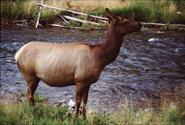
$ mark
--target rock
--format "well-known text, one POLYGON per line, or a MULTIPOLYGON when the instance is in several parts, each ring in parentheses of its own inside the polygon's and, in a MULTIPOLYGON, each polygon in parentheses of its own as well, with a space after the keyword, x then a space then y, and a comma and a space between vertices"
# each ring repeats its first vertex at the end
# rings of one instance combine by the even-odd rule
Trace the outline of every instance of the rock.
POLYGON ((58 102, 51 105, 54 105, 52 106, 59 107, 63 107, 67 106, 67 102, 63 99, 58 102))
POLYGON ((156 42, 160 41, 158 38, 151 38, 147 41, 151 42, 158 41, 156 42))
POLYGON ((75 102, 71 100, 70 100, 68 104, 69 107, 72 108, 75 106, 75 102))
POLYGON ((66 106, 67 105, 65 100, 62 99, 58 104, 58 106, 66 106))
POLYGON ((156 33, 161 34, 166 33, 162 31, 157 31, 156 33))
POLYGON ((176 51, 174 52, 181 55, 185 55, 185 48, 177 48, 173 51, 176 51))
POLYGON ((61 104, 66 103, 66 101, 62 99, 59 103, 61 104))
POLYGON ((182 12, 179 11, 175 13, 177 13, 178 14, 179 16, 182 12))

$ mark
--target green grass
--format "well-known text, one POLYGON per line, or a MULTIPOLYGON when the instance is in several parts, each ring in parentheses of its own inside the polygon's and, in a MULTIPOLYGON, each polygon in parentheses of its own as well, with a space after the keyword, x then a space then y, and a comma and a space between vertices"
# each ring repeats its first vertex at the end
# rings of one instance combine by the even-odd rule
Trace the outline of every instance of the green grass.
POLYGON ((24 19, 31 18, 34 10, 35 8, 33 6, 29 7, 30 3, 28 0, 17 0, 17 2, 15 5, 13 2, 6 0, 8 1, 1 1, 1 17, 12 20, 17 19, 24 19))
MULTIPOLYGON (((1 1, 1 18, 5 20, 11 20, 9 21, 16 20, 26 19, 29 20, 36 20, 37 13, 38 11, 38 7, 35 5, 36 1, 32 0, 34 1, 28 0, 16 0, 16 3, 10 2, 12 1, 6 0, 8 1, 1 1)), ((51 22, 55 16, 55 12, 51 10, 45 9, 43 9, 41 15, 41 21, 44 20, 48 21, 46 22, 51 22)))
POLYGON ((34 107, 30 106, 27 102, 23 100, 23 102, 18 104, 11 104, 7 105, 3 104, 0 104, 0 125, 55 125, 139 125, 137 124, 146 125, 184 125, 185 123, 184 115, 185 111, 185 108, 183 107, 180 108, 172 104, 170 105, 165 105, 159 110, 161 111, 156 111, 152 109, 141 109, 136 111, 132 107, 126 106, 120 111, 115 113, 109 114, 98 113, 88 114, 88 116, 86 120, 84 120, 81 116, 77 120, 74 116, 74 112, 70 111, 69 111, 67 106, 63 107, 55 107, 47 104, 42 96, 37 95, 36 98, 36 106, 34 107))
MULTIPOLYGON (((127 5, 120 8, 118 8, 112 9, 112 12, 117 15, 123 15, 126 17, 130 18, 134 18, 135 20, 147 22, 166 23, 176 23, 185 24, 185 9, 182 8, 182 6, 185 6, 185 1, 180 1, 182 0, 177 1, 167 0, 153 0, 149 1, 143 0, 133 0, 127 5), (181 13, 179 14, 176 12, 180 11, 181 13)), ((100 8, 92 12, 91 13, 91 14, 100 15, 105 15, 104 12, 105 11, 101 8, 100 8)))
POLYGON ((38 104, 34 107, 29 106, 27 103, 23 103, 19 104, 13 105, 6 106, 8 105, 0 105, 0 124, 3 125, 88 125, 108 125, 112 123, 114 124, 109 117, 110 116, 106 116, 99 114, 94 115, 96 116, 92 116, 88 119, 90 120, 85 120, 82 118, 80 118, 76 119, 71 111, 68 111, 68 107, 55 107, 49 106, 45 104, 38 104))
MULTIPOLYGON (((133 1, 128 1, 128 4, 121 6, 123 7, 112 9, 113 13, 121 15, 123 14, 128 17, 130 18, 134 17, 136 20, 141 21, 150 22, 171 23, 180 23, 185 24, 185 8, 184 10, 185 2, 182 0, 149 0, 151 1, 143 0, 131 0, 133 1), (181 12, 180 14, 176 13, 180 11, 181 12)), ((35 19, 36 17, 36 12, 38 7, 33 4, 40 2, 36 0, 17 0, 16 4, 12 2, 7 0, 8 1, 1 1, 1 17, 4 19, 8 20, 29 19, 35 19)), ((41 16, 41 20, 46 20, 51 23, 53 19, 54 21, 55 14, 56 13, 51 10, 47 9, 43 9, 41 16)), ((90 12, 86 8, 85 10, 89 13, 95 15, 104 15, 104 8, 99 7, 90 12)))

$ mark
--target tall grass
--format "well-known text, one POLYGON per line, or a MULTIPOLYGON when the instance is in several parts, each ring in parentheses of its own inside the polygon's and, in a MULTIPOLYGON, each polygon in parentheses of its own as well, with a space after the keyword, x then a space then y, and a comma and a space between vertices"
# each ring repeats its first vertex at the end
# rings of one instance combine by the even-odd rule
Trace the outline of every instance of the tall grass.
POLYGON ((11 20, 18 19, 26 19, 32 17, 33 12, 34 14, 34 9, 36 9, 32 6, 33 2, 32 1, 24 0, 17 0, 16 3, 13 3, 12 1, 6 0, 8 1, 1 1, 1 18, 6 18, 11 20))
POLYGON ((174 2, 170 0, 153 0, 149 1, 141 0, 135 0, 131 1, 126 5, 120 8, 118 8, 112 9, 113 13, 121 15, 120 14, 130 18, 134 18, 135 20, 147 22, 167 23, 180 23, 185 24, 185 9, 180 9, 181 6, 185 5, 185 1, 182 5, 178 5, 174 2))
POLYGON ((88 114, 88 116, 87 120, 82 119, 81 117, 77 119, 76 119, 71 111, 69 111, 67 106, 65 107, 58 107, 50 106, 45 103, 42 101, 38 102, 37 100, 37 103, 35 107, 31 107, 28 103, 24 102, 17 104, 12 105, 8 105, 0 104, 0 124, 3 125, 57 125, 139 125, 137 124, 146 125, 184 125, 185 121, 183 112, 185 112, 185 109, 176 107, 175 105, 164 106, 160 111, 155 111, 151 109, 143 109, 136 111, 135 111, 127 105, 122 111, 116 113, 110 114, 106 114, 98 113, 88 114))
MULTIPOLYGON (((110 1, 104 0, 86 0, 88 1, 80 0, 72 0, 71 5, 74 6, 78 6, 82 12, 98 15, 100 15, 104 16, 104 9, 106 8, 110 8, 114 13, 119 14, 123 14, 129 17, 129 18, 134 17, 136 20, 150 22, 172 23, 180 23, 185 24, 185 8, 184 10, 185 2, 182 0, 126 0, 123 2, 120 0, 108 0, 110 1)), ((38 8, 35 4, 40 2, 40 0, 17 0, 14 3, 8 0, 4 0, 6 1, 1 1, 1 18, 8 19, 8 20, 27 19, 32 19, 36 16, 37 8, 38 8)), ((53 20, 55 15, 55 13, 51 10, 47 9, 43 9, 41 16, 41 20, 53 20)), ((69 9, 68 8, 65 1, 58 1, 54 2, 53 0, 45 0, 46 4, 69 9)))

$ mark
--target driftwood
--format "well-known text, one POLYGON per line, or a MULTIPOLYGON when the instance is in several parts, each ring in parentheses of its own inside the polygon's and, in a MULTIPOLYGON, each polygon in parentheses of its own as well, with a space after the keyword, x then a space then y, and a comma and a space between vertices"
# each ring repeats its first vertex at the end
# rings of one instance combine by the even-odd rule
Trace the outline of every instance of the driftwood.
MULTIPOLYGON (((50 9, 53 9, 57 15, 59 15, 60 18, 68 24, 70 23, 66 20, 70 20, 75 21, 82 23, 87 23, 95 25, 100 26, 104 23, 104 24, 108 22, 108 18, 98 16, 90 15, 85 13, 79 12, 72 10, 56 7, 51 6, 47 5, 44 4, 44 0, 41 0, 41 3, 37 4, 38 6, 39 4, 39 10, 37 19, 36 24, 35 28, 36 27, 37 28, 39 24, 40 16, 41 12, 43 7, 50 9), (57 11, 57 10, 62 11, 70 12, 71 13, 80 15, 93 18, 98 19, 100 23, 84 20, 73 17, 66 15, 60 15, 57 11)), ((180 29, 185 29, 185 25, 181 24, 170 24, 154 23, 150 23, 142 22, 142 25, 145 27, 166 27, 170 29, 174 29, 175 26, 175 29, 182 28, 180 29)), ((66 28, 68 26, 64 26, 56 24, 52 24, 52 26, 54 26, 66 28)), ((80 29, 80 27, 76 27, 76 29, 80 29)))
POLYGON ((185 25, 181 24, 169 24, 155 23, 150 23, 142 22, 143 27, 152 28, 158 28, 166 30, 169 29, 167 30, 172 30, 185 31, 185 25))
POLYGON ((62 16, 55 10, 55 12, 62 20, 68 24, 70 23, 62 16))
MULTIPOLYGON (((71 27, 58 24, 51 24, 51 26, 56 27, 63 28, 72 29, 78 29, 82 30, 84 28, 80 27, 73 27, 71 28, 71 27)), ((99 28, 95 27, 93 28, 89 28, 91 29, 100 30, 104 30, 108 28, 99 27, 101 28, 99 28)))
MULTIPOLYGON (((69 28, 71 27, 62 25, 56 24, 51 24, 51 26, 55 27, 66 28, 71 29, 69 28)), ((83 29, 80 27, 73 27, 73 29, 83 29)))
POLYGON ((93 24, 98 26, 102 25, 99 23, 93 22, 79 19, 77 18, 64 15, 63 17, 69 20, 71 20, 83 23, 88 23, 93 24))
POLYGON ((39 6, 47 8, 52 9, 63 11, 69 12, 80 15, 87 16, 94 18, 95 18, 103 20, 108 20, 108 18, 106 18, 98 16, 91 15, 84 13, 75 11, 62 8, 56 7, 51 6, 43 4, 44 3, 37 4, 39 5, 39 6))
POLYGON ((29 27, 31 26, 25 24, 21 24, 17 23, 16 25, 18 26, 29 27))
POLYGON ((15 23, 18 23, 27 22, 27 20, 16 20, 11 22, 15 23))
POLYGON ((184 27, 185 29, 185 25, 181 24, 170 24, 156 23, 152 23, 142 22, 142 25, 145 26, 169 26, 180 27, 184 27))
POLYGON ((38 6, 39 4, 39 10, 37 19, 36 24, 35 28, 36 27, 37 28, 39 24, 39 22, 41 11, 43 7, 50 9, 53 9, 56 14, 59 15, 60 18, 68 24, 70 23, 66 20, 78 21, 77 22, 83 23, 87 23, 99 26, 103 25, 102 24, 102 23, 106 23, 108 19, 103 17, 91 15, 85 13, 79 12, 72 10, 62 8, 56 7, 51 6, 47 5, 44 4, 44 0, 41 0, 41 3, 37 4, 38 6), (101 23, 100 23, 84 20, 80 19, 66 15, 60 15, 57 11, 57 10, 69 12, 71 13, 85 16, 97 19, 101 22, 103 22, 101 23))
MULTIPOLYGON (((39 10, 37 19, 35 28, 37 28, 39 24, 40 17, 42 8, 42 6, 39 6, 39 10)), ((45 3, 44 2, 44 0, 41 0, 41 4, 45 3)))

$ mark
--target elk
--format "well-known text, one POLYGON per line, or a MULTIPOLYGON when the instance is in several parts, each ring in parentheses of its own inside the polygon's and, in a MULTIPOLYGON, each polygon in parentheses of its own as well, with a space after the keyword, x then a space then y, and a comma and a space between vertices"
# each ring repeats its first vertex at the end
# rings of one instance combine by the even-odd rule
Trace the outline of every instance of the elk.
POLYGON ((79 11, 80 9, 80 7, 76 5, 71 5, 71 1, 67 0, 66 0, 66 4, 69 10, 70 9, 75 11, 79 11))
POLYGON ((30 104, 34 105, 34 92, 35 92, 39 82, 41 80, 50 86, 58 87, 62 87, 66 86, 75 85, 76 90, 75 93, 75 116, 78 117, 79 113, 79 107, 83 101, 82 112, 83 116, 86 117, 86 106, 88 98, 88 94, 90 86, 98 80, 101 73, 105 66, 109 64, 115 60, 119 53, 123 40, 123 36, 140 30, 141 26, 141 23, 113 15, 110 10, 106 7, 105 12, 109 20, 109 26, 106 39, 105 41, 99 44, 94 45, 87 43, 64 43, 66 44, 55 43, 31 42, 26 44, 16 53, 15 58, 17 64, 20 71, 24 77, 27 83, 28 87, 28 99, 30 104))

